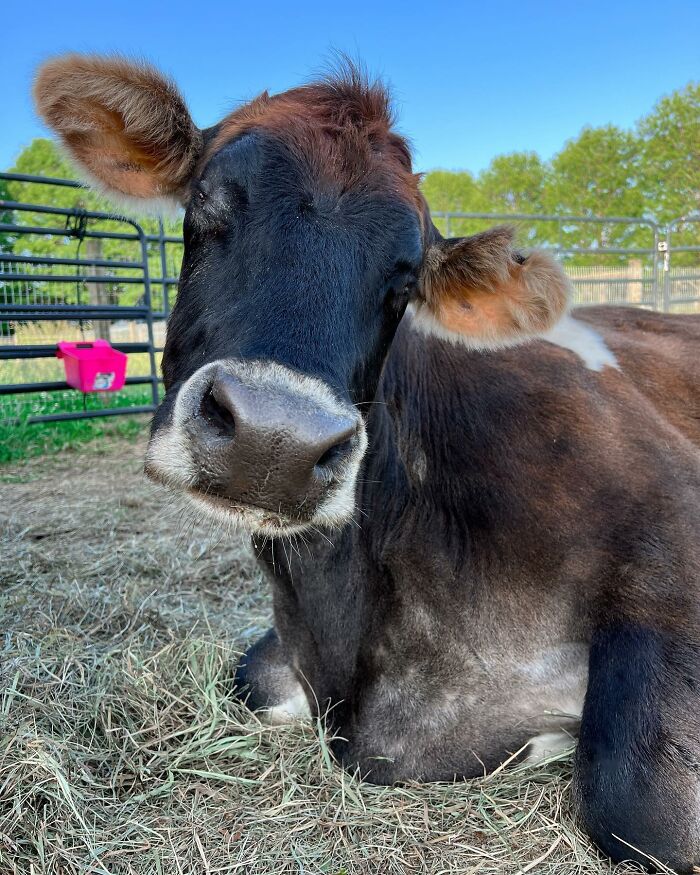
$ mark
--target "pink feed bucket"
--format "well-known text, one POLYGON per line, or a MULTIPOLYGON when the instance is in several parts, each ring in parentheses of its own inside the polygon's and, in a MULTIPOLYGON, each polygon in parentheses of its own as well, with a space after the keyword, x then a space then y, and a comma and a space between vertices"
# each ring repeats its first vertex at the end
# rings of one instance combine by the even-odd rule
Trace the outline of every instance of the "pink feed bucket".
POLYGON ((126 375, 127 355, 114 349, 107 341, 100 339, 90 342, 58 342, 56 356, 64 361, 67 384, 85 393, 97 391, 117 391, 123 387, 126 375))

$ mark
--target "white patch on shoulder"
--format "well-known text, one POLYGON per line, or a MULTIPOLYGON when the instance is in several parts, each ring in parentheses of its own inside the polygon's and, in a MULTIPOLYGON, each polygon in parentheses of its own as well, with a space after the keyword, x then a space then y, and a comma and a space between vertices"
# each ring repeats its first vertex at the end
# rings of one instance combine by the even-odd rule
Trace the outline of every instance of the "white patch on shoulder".
POLYGON ((527 764, 532 765, 537 764, 549 758, 573 749, 576 740, 571 735, 564 731, 543 733, 530 739, 527 755, 524 761, 527 764))
POLYGON ((294 720, 308 720, 312 717, 307 697, 300 685, 297 685, 298 689, 290 696, 282 702, 272 707, 261 710, 260 717, 266 722, 273 725, 277 725, 287 723, 294 720))
POLYGON ((545 341, 574 352, 584 363, 589 370, 600 371, 606 366, 619 368, 615 355, 606 344, 602 336, 592 327, 577 320, 569 314, 565 314, 550 331, 540 336, 545 341))

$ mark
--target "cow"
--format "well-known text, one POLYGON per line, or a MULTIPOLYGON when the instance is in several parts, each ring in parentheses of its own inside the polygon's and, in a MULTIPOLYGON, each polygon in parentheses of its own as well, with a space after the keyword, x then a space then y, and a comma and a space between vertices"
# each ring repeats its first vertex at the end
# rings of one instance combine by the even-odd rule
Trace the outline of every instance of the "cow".
POLYGON ((700 492, 700 317, 657 314, 631 308, 569 309, 569 286, 562 268, 546 252, 520 252, 508 227, 445 240, 432 222, 406 140, 397 133, 387 90, 349 64, 320 80, 274 95, 262 94, 203 131, 196 126, 174 84, 151 66, 117 57, 66 55, 44 62, 35 81, 35 104, 88 181, 118 199, 184 205, 184 261, 161 364, 166 394, 153 419, 145 470, 152 479, 188 497, 198 512, 245 528, 272 585, 275 626, 242 657, 235 676, 250 706, 275 719, 327 714, 337 760, 373 783, 446 780, 482 775, 513 756, 537 757, 577 734, 573 791, 581 822, 597 844, 615 859, 656 860, 685 872, 700 862, 700 551, 697 527, 700 492))

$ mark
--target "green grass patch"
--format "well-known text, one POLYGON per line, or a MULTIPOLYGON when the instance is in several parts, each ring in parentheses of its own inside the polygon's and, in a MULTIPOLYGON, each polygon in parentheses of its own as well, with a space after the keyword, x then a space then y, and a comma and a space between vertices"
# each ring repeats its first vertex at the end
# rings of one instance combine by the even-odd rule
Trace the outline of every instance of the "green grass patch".
POLYGON ((102 438, 118 436, 128 438, 136 438, 147 430, 150 417, 146 415, 134 415, 114 416, 36 424, 29 424, 28 419, 33 416, 127 407, 143 406, 151 403, 150 387, 135 386, 116 393, 92 393, 84 395, 77 391, 72 390, 0 397, 0 464, 17 461, 41 455, 59 452, 102 438))

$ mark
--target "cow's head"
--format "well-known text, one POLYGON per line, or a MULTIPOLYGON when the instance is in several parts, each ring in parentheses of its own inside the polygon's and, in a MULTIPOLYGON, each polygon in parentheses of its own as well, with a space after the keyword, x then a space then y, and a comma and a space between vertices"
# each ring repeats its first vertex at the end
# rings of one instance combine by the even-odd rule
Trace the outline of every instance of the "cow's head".
POLYGON ((382 367, 399 322, 410 303, 414 327, 475 348, 495 348, 543 333, 564 312, 567 286, 560 269, 542 254, 518 257, 507 228, 454 240, 443 240, 430 221, 406 143, 394 130, 387 92, 350 69, 334 77, 274 96, 262 95, 205 131, 196 127, 175 87, 152 68, 120 59, 69 55, 48 62, 40 69, 35 88, 37 107, 87 177, 107 193, 141 201, 175 200, 185 205, 185 253, 177 300, 169 324, 162 366, 167 395, 154 419, 146 470, 154 479, 186 492, 202 507, 242 522, 255 532, 285 534, 316 524, 340 526, 353 514, 357 474, 367 443, 363 411, 374 396, 382 367))

